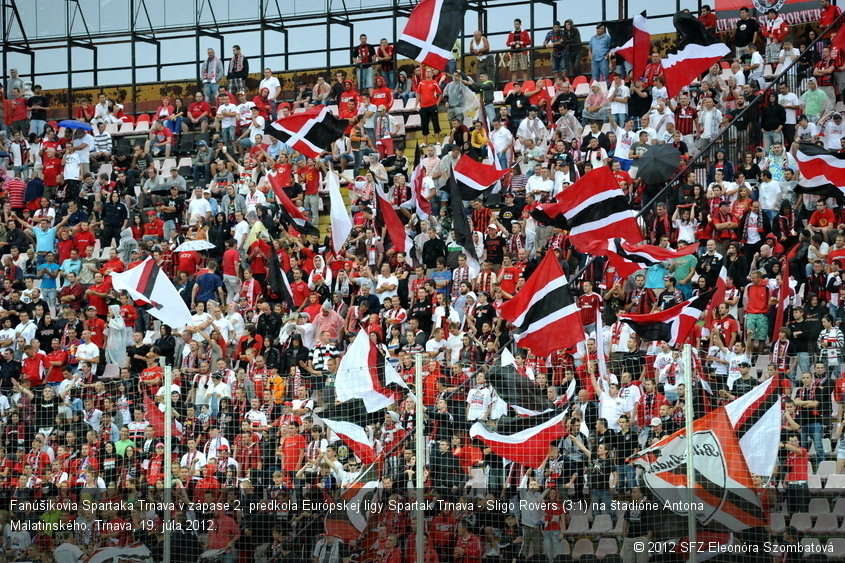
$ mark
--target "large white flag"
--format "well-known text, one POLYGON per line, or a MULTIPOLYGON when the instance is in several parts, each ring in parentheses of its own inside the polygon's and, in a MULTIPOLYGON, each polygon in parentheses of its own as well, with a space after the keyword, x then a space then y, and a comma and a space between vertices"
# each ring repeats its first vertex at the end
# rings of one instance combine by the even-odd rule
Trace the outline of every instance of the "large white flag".
POLYGON ((402 399, 407 390, 407 386, 395 369, 385 358, 379 349, 371 340, 368 333, 362 329, 341 359, 337 372, 335 386, 338 400, 342 402, 361 398, 369 413, 385 408, 402 399))
POLYGON ((340 191, 340 186, 337 174, 330 170, 327 176, 327 183, 330 199, 330 216, 332 232, 332 246, 335 253, 339 253, 352 230, 352 221, 350 217, 340 191))
POLYGON ((126 290, 133 299, 151 305, 148 312, 175 330, 181 330, 191 321, 191 313, 173 284, 167 276, 159 267, 153 258, 149 257, 143 262, 125 272, 112 274, 113 287, 118 290, 126 290))

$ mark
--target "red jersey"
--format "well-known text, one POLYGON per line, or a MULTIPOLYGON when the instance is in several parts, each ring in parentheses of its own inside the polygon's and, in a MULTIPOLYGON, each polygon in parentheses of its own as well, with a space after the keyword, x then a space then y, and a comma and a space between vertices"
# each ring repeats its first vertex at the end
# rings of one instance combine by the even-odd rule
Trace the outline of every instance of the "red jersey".
POLYGON ((433 80, 422 80, 417 88, 417 92, 420 99, 420 107, 432 107, 437 105, 439 97, 442 95, 442 90, 437 82, 433 80))
POLYGON ((191 103, 188 107, 188 112, 191 117, 196 118, 200 116, 204 113, 211 113, 211 107, 207 102, 203 101, 201 102, 197 102, 191 103))
POLYGON ((61 383, 64 379, 62 371, 67 364, 68 354, 60 349, 49 352, 46 357, 48 365, 47 383, 61 383), (53 362, 61 362, 61 364, 57 366, 53 365, 53 362))
POLYGON ((32 357, 25 356, 22 360, 21 373, 27 376, 28 379, 33 387, 41 385, 43 381, 45 369, 49 367, 47 363, 47 357, 43 354, 37 354, 32 357))
POLYGON ((310 289, 304 281, 300 280, 300 281, 292 283, 290 285, 294 305, 297 309, 302 305, 310 293, 310 289))
POLYGON ((61 158, 57 157, 45 157, 42 158, 42 172, 44 185, 48 187, 57 187, 57 177, 62 171, 63 167, 61 158))
POLYGON ((101 349, 105 348, 105 334, 106 324, 103 319, 96 317, 92 319, 87 319, 84 321, 84 325, 87 330, 91 331, 91 341, 101 349))
POLYGON ((786 483, 797 482, 803 481, 804 482, 808 481, 808 466, 809 458, 807 448, 799 447, 800 451, 796 452, 790 450, 787 454, 786 459, 786 474, 784 479, 786 483))
POLYGON ((580 310, 581 321, 584 326, 595 324, 597 315, 601 309, 602 301, 600 296, 596 293, 592 293, 588 295, 584 294, 579 296, 577 300, 577 304, 580 310))
POLYGON ((283 438, 280 443, 280 447, 284 453, 283 460, 283 470, 288 472, 297 471, 301 464, 303 458, 302 454, 307 445, 305 437, 299 433, 295 435, 283 438))
POLYGON ((230 248, 223 253, 222 262, 222 270, 224 275, 236 276, 237 272, 236 267, 240 262, 240 254, 238 250, 234 248, 230 248))
POLYGON ((503 268, 500 273, 499 285, 503 291, 511 295, 514 295, 516 291, 516 285, 523 271, 523 267, 513 266, 508 268, 503 268))
POLYGON ((180 252, 178 259, 178 272, 187 272, 189 276, 195 275, 201 263, 201 258, 196 251, 189 251, 185 252, 180 252))
POLYGON ((280 187, 285 188, 292 187, 294 182, 293 179, 293 172, 291 164, 287 163, 279 163, 274 166, 274 170, 276 171, 280 187))
POLYGON ((374 89, 371 94, 371 103, 377 107, 383 105, 384 105, 387 110, 391 109, 393 98, 392 92, 389 88, 383 87, 374 89))
MULTIPOLYGON (((104 298, 93 294, 87 294, 88 305, 93 306, 97 309, 97 315, 105 317, 108 313, 108 306, 104 298)), ((108 294, 112 288, 112 284, 110 276, 104 278, 103 283, 91 286, 90 289, 99 293, 104 293, 108 294)))
POLYGON ((84 231, 79 229, 73 236, 74 245, 80 256, 85 256, 86 254, 87 247, 91 246, 91 247, 95 246, 96 240, 94 233, 90 230, 84 231))
POLYGON ((25 195, 26 185, 20 178, 14 178, 6 183, 6 189, 11 205, 13 209, 23 209, 25 202, 25 195))
POLYGON ((305 166, 299 169, 299 174, 305 189, 305 195, 314 195, 318 194, 320 179, 320 174, 316 167, 312 166, 305 166))
POLYGON ((145 236, 152 236, 162 238, 164 237, 163 230, 164 224, 162 220, 156 217, 155 219, 144 224, 143 231, 145 236))

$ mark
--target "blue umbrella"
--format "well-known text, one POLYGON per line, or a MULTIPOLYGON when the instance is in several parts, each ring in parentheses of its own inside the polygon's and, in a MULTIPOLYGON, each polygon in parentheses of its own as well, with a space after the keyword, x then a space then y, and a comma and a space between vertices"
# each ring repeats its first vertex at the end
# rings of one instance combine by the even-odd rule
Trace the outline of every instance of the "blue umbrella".
POLYGON ((91 131, 93 132, 93 129, 91 125, 87 123, 75 120, 63 120, 58 123, 58 126, 69 129, 91 131))

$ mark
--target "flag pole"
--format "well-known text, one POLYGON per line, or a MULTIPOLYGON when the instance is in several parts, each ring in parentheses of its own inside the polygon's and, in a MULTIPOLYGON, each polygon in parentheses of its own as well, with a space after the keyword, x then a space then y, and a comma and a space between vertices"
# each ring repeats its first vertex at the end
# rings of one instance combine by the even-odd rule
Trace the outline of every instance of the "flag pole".
POLYGON ((164 475, 164 500, 165 508, 163 516, 164 533, 163 554, 164 561, 171 561, 171 541, 170 524, 171 516, 170 506, 172 502, 172 492, 173 480, 171 460, 172 460, 172 395, 171 391, 172 381, 172 366, 165 364, 164 371, 164 380, 163 384, 165 405, 164 416, 164 442, 165 446, 164 475))
MULTIPOLYGON (((693 409, 691 345, 687 343, 683 345, 682 359, 685 378, 684 407, 684 411, 686 438, 686 469, 688 501, 691 507, 695 501, 695 476, 693 432, 694 413, 693 409)), ((697 556, 696 549, 696 516, 694 510, 688 510, 687 515, 689 545, 694 547, 689 550, 688 563, 696 563, 697 556)))
POLYGON ((424 411, 423 398, 423 356, 418 352, 415 356, 415 397, 416 401, 415 412, 415 435, 416 465, 415 469, 416 507, 414 515, 416 528, 415 541, 416 556, 414 560, 418 563, 424 563, 425 546, 424 525, 423 496, 425 459, 424 426, 423 415, 424 411))

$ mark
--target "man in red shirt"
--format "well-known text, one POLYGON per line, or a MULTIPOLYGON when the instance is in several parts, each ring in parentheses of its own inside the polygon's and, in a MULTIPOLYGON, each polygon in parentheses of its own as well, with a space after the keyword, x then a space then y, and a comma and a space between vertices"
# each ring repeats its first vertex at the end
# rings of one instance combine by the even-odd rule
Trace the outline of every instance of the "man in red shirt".
POLYGON ((780 447, 787 452, 786 457, 784 482, 787 489, 786 493, 788 509, 792 513, 807 512, 809 504, 808 469, 809 459, 808 450, 800 446, 799 434, 790 433, 786 442, 781 442, 780 447))
POLYGON ((227 302, 236 301, 240 290, 240 282, 239 275, 241 259, 239 251, 235 247, 237 242, 233 239, 230 239, 225 242, 226 249, 223 254, 221 264, 224 285, 227 291, 227 302))
POLYGON ((190 129, 194 130, 198 129, 204 134, 208 128, 209 116, 211 113, 211 107, 205 99, 204 94, 198 91, 195 95, 195 101, 189 105, 188 110, 187 120, 185 121, 190 129))
POLYGON ((11 116, 11 129, 12 133, 19 132, 22 136, 28 133, 29 126, 27 117, 28 115, 27 98, 23 97, 22 94, 18 88, 12 88, 12 98, 11 103, 12 107, 11 116))
POLYGON ((190 276, 194 276, 197 272, 202 262, 200 255, 195 251, 179 252, 178 263, 178 272, 185 272, 190 276))
MULTIPOLYGON (((305 207, 311 209, 311 215, 313 222, 317 222, 320 199, 319 195, 320 177, 320 173, 313 158, 308 158, 305 165, 299 168, 297 172, 300 182, 304 187, 305 191, 304 202, 305 207)), ((382 77, 377 77, 377 81, 382 77)))
POLYGON ((91 332, 91 341, 98 346, 101 350, 105 349, 106 338, 105 333, 106 325, 105 321, 97 316, 98 312, 96 307, 92 305, 86 308, 86 318, 83 324, 85 328, 91 332))
POLYGON ((73 235, 74 246, 80 256, 86 255, 86 251, 89 246, 94 247, 96 243, 96 239, 94 234, 90 229, 90 225, 88 221, 83 221, 78 224, 78 229, 73 235))
POLYGON ((426 144, 429 144, 429 125, 433 125, 434 133, 439 136, 441 132, 438 115, 438 106, 443 96, 443 92, 438 83, 433 80, 433 69, 425 68, 425 79, 421 81, 417 87, 416 91, 419 102, 419 111, 421 119, 421 125, 426 144))
POLYGON ((265 239, 266 232, 251 244, 247 252, 247 256, 253 276, 263 287, 267 276, 269 259, 272 249, 265 239))
POLYGON ((750 280, 746 290, 745 303, 746 313, 745 317, 746 327, 747 349, 750 357, 755 358, 758 353, 762 353, 768 338, 768 313, 770 305, 776 303, 776 299, 772 297, 766 280, 761 275, 759 271, 751 271, 750 280))
POLYGON ((304 304, 310 293, 310 290, 306 282, 303 281, 303 274, 301 269, 297 268, 293 270, 293 281, 290 285, 294 306, 297 310, 304 304))
POLYGON ((710 6, 704 3, 700 8, 698 19, 704 26, 706 30, 712 33, 716 33, 717 18, 715 12, 712 11, 710 6))
POLYGON ((456 563, 472 563, 479 560, 482 554, 480 538, 470 532, 466 521, 462 521, 458 523, 454 551, 454 557, 453 561, 456 563))
POLYGON ((498 282, 500 287, 505 294, 504 297, 509 300, 517 292, 516 285, 524 270, 524 266, 514 266, 510 254, 505 254, 500 272, 500 276, 498 282))
POLYGON ((303 453, 307 445, 305 437, 299 433, 299 425, 296 421, 282 425, 282 437, 279 443, 279 452, 282 458, 282 469, 288 479, 292 481, 295 474, 301 466, 304 457, 303 453))
POLYGON ((27 344, 24 348, 24 356, 22 359, 21 374, 25 376, 33 388, 37 387, 43 384, 44 380, 45 371, 49 366, 46 355, 42 353, 38 353, 32 345, 27 344))
POLYGON ((646 88, 653 86, 654 80, 657 76, 661 76, 663 73, 663 67, 661 63, 661 59, 659 53, 656 52, 651 54, 650 62, 646 65, 642 78, 641 76, 642 86, 646 88))
POLYGON ((163 121, 156 120, 149 134, 149 138, 145 143, 144 152, 150 153, 154 156, 160 156, 163 150, 165 158, 170 158, 172 147, 175 141, 172 131, 164 125, 163 121))
POLYGON ((142 389, 145 394, 151 396, 155 396, 163 380, 163 370, 158 363, 158 356, 155 352, 151 351, 146 354, 147 367, 140 373, 140 381, 143 385, 142 389))
POLYGON ((593 292, 593 282, 584 280, 582 284, 583 293, 578 297, 577 302, 580 312, 581 320, 585 331, 588 335, 595 330, 596 318, 601 311, 602 303, 601 296, 593 292))
POLYGON ((105 319, 108 313, 108 307, 105 300, 111 291, 112 287, 111 277, 106 278, 101 272, 94 273, 94 284, 89 287, 85 292, 86 299, 89 306, 94 307, 98 316, 105 319))
POLYGON ((149 219, 144 225, 143 230, 143 238, 145 241, 160 242, 164 236, 164 222, 159 218, 154 210, 151 210, 147 212, 149 219))
POLYGON ((383 77, 378 75, 375 79, 375 87, 372 91, 370 97, 371 103, 377 107, 384 104, 388 111, 391 109, 393 100, 392 90, 387 86, 383 77))
POLYGON ((830 232, 838 232, 834 230, 836 223, 834 211, 827 207, 824 200, 820 200, 816 202, 816 209, 812 214, 809 221, 808 229, 813 233, 821 234, 824 238, 825 242, 829 241, 829 236, 830 232))
POLYGON ((58 185, 58 181, 57 179, 62 170, 62 159, 56 156, 56 151, 52 148, 48 148, 45 154, 42 158, 42 179, 46 188, 50 188, 55 189, 58 185))
POLYGON ((52 349, 50 353, 46 355, 46 359, 48 367, 47 383, 60 383, 64 380, 63 369, 67 366, 68 354, 61 347, 59 338, 54 338, 51 343, 52 349))

